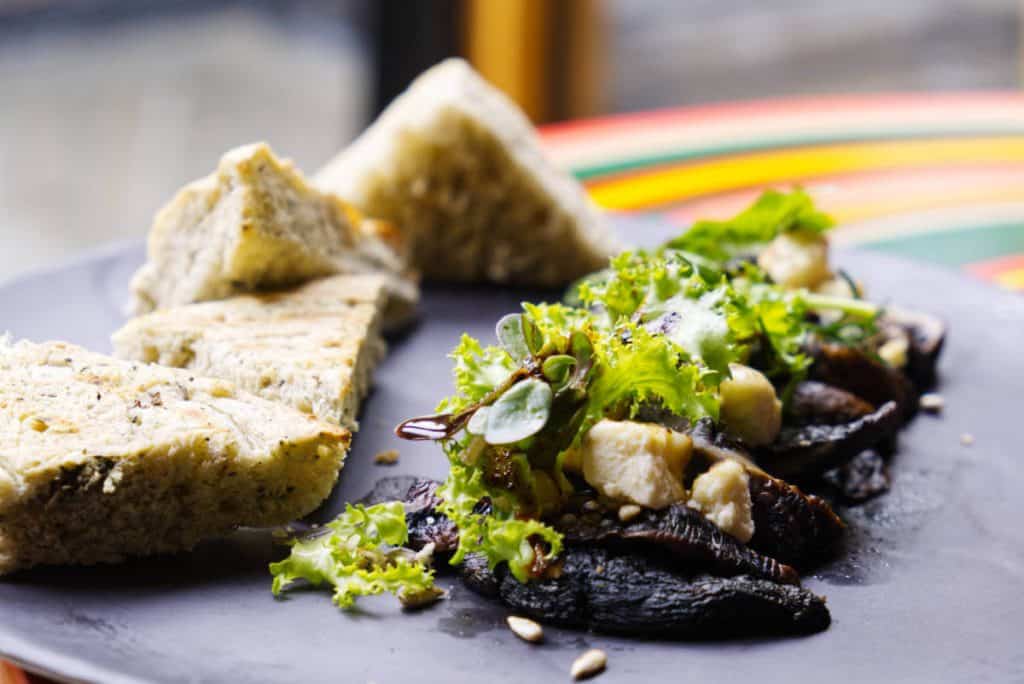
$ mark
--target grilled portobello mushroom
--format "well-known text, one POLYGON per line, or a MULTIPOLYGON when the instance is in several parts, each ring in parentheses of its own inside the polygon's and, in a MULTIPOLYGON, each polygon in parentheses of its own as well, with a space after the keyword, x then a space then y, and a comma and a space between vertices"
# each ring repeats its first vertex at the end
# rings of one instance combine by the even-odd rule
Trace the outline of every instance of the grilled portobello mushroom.
POLYGON ((810 378, 847 391, 877 406, 893 401, 899 406, 901 415, 908 419, 916 410, 916 391, 908 376, 896 369, 888 366, 859 349, 828 342, 824 343, 811 343, 806 350, 813 360, 810 370, 810 378))
POLYGON ((710 421, 700 421, 691 433, 694 445, 695 463, 701 458, 711 461, 730 459, 744 464, 750 477, 751 513, 754 524, 754 535, 746 546, 760 553, 796 567, 806 567, 829 553, 843 533, 845 526, 826 501, 766 472, 755 463, 742 445, 716 430, 710 421))
POLYGON ((708 639, 760 635, 793 635, 820 632, 830 625, 830 615, 824 599, 803 588, 744 575, 724 577, 692 572, 650 555, 619 551, 597 546, 569 546, 562 555, 562 564, 558 576, 522 583, 514 579, 503 564, 491 571, 481 557, 469 557, 459 570, 465 585, 475 592, 501 602, 518 613, 556 625, 629 636, 663 639, 708 639))
POLYGON ((885 456, 877 449, 869 449, 858 454, 843 465, 825 473, 823 477, 824 482, 835 490, 835 495, 845 503, 854 505, 862 503, 889 490, 891 480, 885 456))
POLYGON ((770 472, 779 477, 789 479, 807 479, 819 476, 827 470, 843 464, 861 452, 891 438, 904 422, 898 404, 891 400, 869 414, 845 424, 829 425, 784 426, 776 441, 755 451, 757 462, 770 472))
POLYGON ((785 584, 799 584, 799 577, 796 570, 773 559, 757 553, 722 531, 699 512, 682 504, 674 504, 662 510, 645 510, 628 522, 621 521, 615 512, 578 516, 564 516, 552 524, 563 535, 566 543, 573 546, 598 546, 614 548, 652 548, 664 551, 682 567, 693 568, 706 568, 715 575, 724 576, 746 575, 785 584))
POLYGON ((919 391, 927 390, 935 384, 937 364, 944 342, 947 330, 946 324, 939 318, 927 313, 890 306, 880 320, 880 326, 883 330, 892 327, 902 330, 907 334, 909 342, 908 362, 905 372, 919 391))
POLYGON ((788 409, 786 423, 792 425, 832 425, 848 423, 874 413, 875 407, 870 403, 850 392, 819 381, 807 380, 796 384, 791 395, 788 409))
MULTIPOLYGON (((482 557, 470 555, 458 570, 465 586, 518 612, 555 624, 617 634, 675 639, 733 637, 751 634, 798 634, 822 631, 831 621, 823 599, 799 587, 796 570, 750 549, 722 532, 695 511, 679 504, 660 511, 646 511, 632 521, 623 522, 609 514, 561 519, 555 526, 564 534, 566 546, 557 564, 545 578, 521 584, 502 564, 490 571, 482 557)), ((436 555, 449 555, 457 542, 457 532, 451 522, 435 509, 437 482, 424 479, 412 481, 405 498, 410 547, 417 549, 434 542, 436 555)), ((372 495, 364 500, 372 504, 377 497, 372 495)), ((393 485, 378 488, 389 493, 393 485)))

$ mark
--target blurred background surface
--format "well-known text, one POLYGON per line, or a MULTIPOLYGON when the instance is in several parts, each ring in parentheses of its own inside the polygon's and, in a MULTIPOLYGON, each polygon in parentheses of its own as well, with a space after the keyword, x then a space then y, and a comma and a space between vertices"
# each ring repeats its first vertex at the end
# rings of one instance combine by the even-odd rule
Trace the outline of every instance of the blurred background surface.
POLYGON ((154 212, 184 183, 209 172, 225 149, 262 138, 309 173, 355 136, 412 76, 446 55, 463 54, 520 102, 536 122, 688 104, 813 93, 1001 89, 1020 88, 1022 4, 1019 0, 772 0, 261 0, 246 2, 219 0, 0 0, 0 280, 56 261, 100 242, 144 236, 154 212))

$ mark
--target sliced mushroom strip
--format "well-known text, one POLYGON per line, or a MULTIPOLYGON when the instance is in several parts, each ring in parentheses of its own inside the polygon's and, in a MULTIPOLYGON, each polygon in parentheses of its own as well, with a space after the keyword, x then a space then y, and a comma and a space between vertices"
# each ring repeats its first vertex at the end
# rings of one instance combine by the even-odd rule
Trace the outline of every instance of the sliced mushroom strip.
POLYGON ((824 600, 803 588, 745 576, 723 577, 679 572, 661 560, 635 553, 619 553, 603 547, 567 547, 563 554, 563 564, 559 576, 523 584, 514 579, 503 564, 492 572, 480 557, 469 557, 461 569, 463 581, 471 590, 500 601, 517 613, 548 623, 615 634, 664 639, 702 639, 762 635, 808 634, 825 630, 831 622, 824 600))
POLYGON ((437 509, 441 502, 436 493, 439 482, 428 479, 416 479, 407 490, 404 499, 408 532, 408 547, 418 550, 431 542, 435 545, 434 554, 442 557, 454 552, 458 545, 459 534, 456 525, 437 509))
POLYGON ((796 487, 782 480, 761 474, 751 474, 750 484, 752 505, 752 516, 755 522, 754 535, 748 543, 749 548, 799 568, 804 568, 825 557, 834 549, 835 544, 843 534, 845 526, 826 501, 817 496, 806 494, 796 487))
POLYGON ((824 474, 824 481, 836 488, 838 495, 846 502, 857 505, 889 490, 891 480, 884 456, 876 450, 870 449, 858 454, 843 465, 824 474))
POLYGON ((812 345, 808 350, 814 360, 810 372, 812 378, 847 391, 877 406, 893 400, 900 407, 902 416, 908 418, 916 411, 916 391, 906 375, 855 348, 829 343, 812 345))
POLYGON ((712 462, 729 458, 744 465, 750 477, 751 513, 754 524, 754 535, 746 546, 760 553, 796 567, 805 567, 830 552, 846 527, 826 501, 817 496, 806 494, 796 486, 770 475, 755 464, 743 448, 721 433, 716 434, 711 422, 701 421, 691 433, 695 455, 712 462))
POLYGON ((875 407, 851 392, 817 381, 803 381, 796 385, 791 396, 787 418, 799 425, 816 424, 826 424, 831 425, 845 423, 861 418, 873 412, 875 407))
POLYGON ((456 550, 458 543, 458 531, 455 525, 445 516, 437 511, 437 507, 441 502, 435 493, 440 484, 437 480, 419 477, 402 475, 381 478, 376 481, 371 491, 356 502, 369 506, 390 501, 401 500, 404 505, 409 536, 406 545, 410 548, 419 551, 428 544, 434 544, 433 555, 440 558, 445 558, 456 550))
MULTIPOLYGON (((799 574, 792 568, 753 551, 720 530, 700 513, 681 504, 659 511, 645 510, 625 523, 614 511, 562 517, 551 525, 564 535, 566 544, 607 546, 628 545, 662 551, 680 561, 689 569, 700 569, 724 576, 747 575, 787 584, 799 584, 799 574)), ((440 503, 436 496, 437 482, 425 479, 416 481, 409 489, 405 501, 410 547, 417 550, 429 543, 435 544, 435 556, 454 552, 458 542, 458 533, 454 524, 435 508, 440 503)))
POLYGON ((553 524, 570 545, 628 546, 663 550, 679 562, 679 568, 706 570, 718 576, 746 575, 786 584, 799 584, 799 575, 793 568, 755 552, 721 530, 699 512, 682 504, 674 504, 662 510, 645 510, 628 522, 623 523, 615 513, 574 516, 567 520, 561 519, 553 524))
POLYGON ((876 411, 852 422, 840 425, 810 425, 784 428, 775 442, 756 451, 756 460, 765 469, 772 474, 785 479, 806 479, 818 477, 827 470, 841 465, 861 452, 886 440, 896 433, 903 421, 900 409, 896 403, 891 401, 884 404, 876 411))

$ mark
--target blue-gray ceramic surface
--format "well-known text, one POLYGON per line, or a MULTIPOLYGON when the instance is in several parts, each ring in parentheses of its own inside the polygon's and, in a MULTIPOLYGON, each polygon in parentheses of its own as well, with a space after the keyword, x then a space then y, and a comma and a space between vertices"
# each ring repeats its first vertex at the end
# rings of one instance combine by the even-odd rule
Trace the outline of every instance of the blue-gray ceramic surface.
MULTIPOLYGON (((1024 408, 1024 300, 943 271, 865 253, 840 253, 838 261, 867 284, 872 297, 938 313, 953 328, 941 364, 941 387, 947 406, 942 416, 920 415, 901 436, 891 493, 844 514, 851 527, 847 553, 804 580, 807 587, 827 597, 834 622, 829 630, 811 637, 708 643, 643 642, 549 628, 544 645, 526 645, 505 628, 503 610, 455 585, 450 598, 424 611, 404 615, 389 596, 360 601, 357 611, 339 612, 324 591, 297 591, 278 601, 271 596, 267 564, 283 554, 264 531, 244 531, 226 540, 205 543, 192 553, 137 560, 110 567, 39 569, 0 580, 0 654, 61 678, 102 682, 445 682, 566 681, 572 660, 588 646, 607 650, 610 665, 601 682, 771 682, 1024 681, 1024 498, 1024 458, 1020 448, 1024 408), (963 433, 974 435, 974 445, 960 444, 963 433)), ((402 474, 443 476, 444 459, 430 443, 401 443, 391 432, 400 419, 430 411, 451 386, 448 352, 463 331, 491 340, 494 322, 525 298, 552 297, 554 293, 427 287, 419 324, 396 340, 378 373, 338 489, 316 517, 332 517, 346 501, 364 496, 378 478, 402 474), (394 447, 402 453, 397 466, 374 465, 373 454, 394 447)), ((109 334, 122 323, 129 275, 142 259, 141 247, 128 246, 0 286, 0 329, 32 340, 65 339, 99 351, 109 351, 109 334)), ((660 231, 637 226, 652 242, 660 231)))

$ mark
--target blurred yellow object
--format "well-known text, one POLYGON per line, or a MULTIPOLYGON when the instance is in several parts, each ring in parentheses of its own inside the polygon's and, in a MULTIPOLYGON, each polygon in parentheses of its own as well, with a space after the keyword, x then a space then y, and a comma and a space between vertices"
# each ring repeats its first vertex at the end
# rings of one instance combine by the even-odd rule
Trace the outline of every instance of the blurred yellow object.
POLYGON ((603 17, 599 0, 567 0, 563 3, 544 0, 466 0, 465 51, 467 58, 485 78, 508 94, 527 114, 534 123, 592 115, 599 111, 601 102, 601 67, 603 17))
POLYGON ((1024 162, 1024 140, 1019 136, 1007 136, 971 137, 928 140, 906 140, 824 144, 814 147, 757 151, 709 160, 684 161, 636 172, 630 175, 592 181, 589 187, 592 198, 603 207, 616 210, 635 210, 648 209, 704 195, 735 190, 751 186, 810 181, 822 177, 870 171, 876 168, 898 169, 923 168, 935 165, 958 166, 1024 162))

